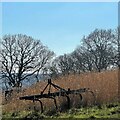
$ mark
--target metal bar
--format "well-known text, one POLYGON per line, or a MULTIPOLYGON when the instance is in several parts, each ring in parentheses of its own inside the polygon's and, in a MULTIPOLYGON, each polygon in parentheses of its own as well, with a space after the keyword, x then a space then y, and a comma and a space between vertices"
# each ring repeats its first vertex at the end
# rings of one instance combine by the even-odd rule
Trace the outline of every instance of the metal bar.
POLYGON ((64 91, 66 91, 66 90, 52 83, 51 82, 52 87, 53 85, 54 87, 64 91))
POLYGON ((37 99, 35 99, 35 101, 39 101, 39 102, 41 106, 41 113, 43 113, 43 105, 41 100, 37 99))
POLYGON ((80 107, 82 105, 83 99, 82 95, 80 94, 79 93, 80 101, 80 107))
POLYGON ((57 92, 46 94, 35 95, 29 96, 25 96, 18 98, 21 100, 25 99, 27 100, 30 99, 28 100, 33 100, 35 98, 40 98, 38 99, 42 98, 46 98, 59 96, 63 96, 71 94, 78 94, 89 91, 85 89, 79 89, 77 90, 73 90, 67 91, 57 92))
POLYGON ((92 95, 94 99, 94 106, 96 103, 96 98, 94 93, 90 90, 87 92, 90 92, 92 95))
POLYGON ((58 110, 56 99, 54 97, 50 97, 48 98, 54 99, 54 103, 55 103, 56 110, 58 110))
POLYGON ((68 108, 69 110, 70 108, 70 99, 68 95, 64 96, 67 98, 68 108))
POLYGON ((81 94, 79 94, 79 96, 81 100, 81 102, 83 98, 81 94))
POLYGON ((49 83, 48 83, 41 93, 43 93, 46 89, 48 87, 49 83))
POLYGON ((51 87, 51 83, 49 86, 48 95, 50 93, 51 87))
POLYGON ((37 99, 40 98, 38 99, 42 98, 46 98, 59 96, 63 96, 71 94, 79 94, 85 92, 87 92, 89 90, 84 88, 82 89, 74 90, 64 91, 60 92, 62 91, 58 92, 57 92, 46 94, 35 95, 29 96, 25 96, 18 98, 21 100, 25 99, 28 100, 28 99, 31 100, 35 99, 36 97, 37 99))

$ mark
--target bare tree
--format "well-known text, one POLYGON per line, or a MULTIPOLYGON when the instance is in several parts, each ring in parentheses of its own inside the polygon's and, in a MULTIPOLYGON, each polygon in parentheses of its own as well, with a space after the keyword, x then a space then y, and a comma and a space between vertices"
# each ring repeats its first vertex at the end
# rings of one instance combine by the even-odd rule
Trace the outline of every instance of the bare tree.
POLYGON ((115 66, 115 60, 117 65, 118 64, 118 53, 120 53, 118 50, 118 46, 120 46, 120 42, 117 35, 117 39, 116 40, 115 34, 111 29, 107 30, 99 29, 101 30, 96 29, 90 34, 86 37, 84 36, 81 41, 81 45, 77 47, 75 51, 74 51, 70 54, 65 54, 58 57, 54 60, 55 66, 50 69, 55 72, 54 70, 55 70, 56 68, 57 72, 64 74, 68 74, 72 72, 77 73, 79 73, 89 71, 98 71, 110 69, 115 66), (117 45, 117 49, 116 47, 117 45), (117 57, 115 57, 116 55, 117 57), (114 43, 116 44, 113 44, 114 43))
POLYGON ((58 78, 59 74, 58 67, 57 66, 57 62, 56 64, 55 59, 51 64, 51 66, 49 68, 50 77, 53 78, 58 78))
POLYGON ((92 71, 93 67, 93 62, 91 53, 90 55, 88 51, 86 51, 86 49, 82 46, 81 46, 77 47, 77 48, 72 54, 74 61, 75 68, 74 66, 76 73, 79 73, 87 71, 92 71))
POLYGON ((71 55, 67 54, 63 54, 65 55, 62 55, 56 58, 54 62, 55 62, 57 68, 59 73, 64 74, 62 75, 69 74, 71 72, 73 72, 73 65, 74 63, 72 58, 71 55))
POLYGON ((115 30, 114 35, 115 33, 115 39, 111 42, 113 42, 114 51, 113 62, 115 65, 116 67, 117 65, 120 70, 120 26, 115 30))
POLYGON ((20 86, 20 85, 24 79, 25 80, 28 76, 34 75, 32 74, 39 73, 42 69, 42 68, 46 66, 54 54, 53 52, 49 51, 47 47, 43 46, 40 40, 34 40, 32 37, 24 35, 19 34, 17 35, 5 35, 2 40, 1 45, 2 43, 2 49, 1 47, 0 53, 2 68, 1 66, 2 76, 8 81, 8 85, 13 86, 20 86))
POLYGON ((93 62, 92 62, 94 65, 94 69, 95 69, 100 72, 101 70, 105 70, 109 67, 110 67, 111 64, 111 60, 114 52, 114 49, 112 45, 112 40, 116 38, 115 37, 111 30, 100 30, 96 29, 95 31, 91 33, 88 37, 84 37, 83 40, 83 45, 88 53, 91 55, 93 62))

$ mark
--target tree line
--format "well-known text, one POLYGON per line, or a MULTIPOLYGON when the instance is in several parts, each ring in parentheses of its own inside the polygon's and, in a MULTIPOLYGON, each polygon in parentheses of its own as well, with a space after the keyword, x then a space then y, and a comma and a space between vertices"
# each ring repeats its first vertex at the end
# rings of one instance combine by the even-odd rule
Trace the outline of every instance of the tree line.
POLYGON ((36 40, 29 36, 20 34, 14 35, 4 35, 2 39, 1 38, 0 59, 0 68, 3 80, 8 86, 12 86, 13 87, 17 85, 20 86, 20 85, 28 76, 32 76, 34 74, 36 75, 36 79, 38 74, 49 74, 51 78, 52 77, 56 77, 60 75, 64 75, 72 73, 81 73, 91 71, 96 71, 100 72, 104 70, 106 70, 113 69, 118 67, 120 70, 120 37, 119 39, 120 28, 118 28, 114 30, 110 29, 106 30, 102 29, 96 29, 87 36, 84 36, 80 41, 80 45, 76 47, 76 48, 72 53, 68 54, 61 55, 57 57, 55 57, 55 52, 51 51, 38 40, 36 40), (30 74, 25 74, 28 73, 30 74))
POLYGON ((52 70, 54 74, 57 73, 65 74, 74 73, 78 73, 92 71, 96 71, 100 72, 104 70, 109 70, 118 67, 120 68, 120 41, 119 37, 120 29, 118 28, 115 30, 110 30, 112 29, 106 30, 100 29, 96 29, 91 33, 87 36, 85 36, 81 39, 81 43, 73 52, 69 54, 65 54, 58 57, 52 62, 52 70))

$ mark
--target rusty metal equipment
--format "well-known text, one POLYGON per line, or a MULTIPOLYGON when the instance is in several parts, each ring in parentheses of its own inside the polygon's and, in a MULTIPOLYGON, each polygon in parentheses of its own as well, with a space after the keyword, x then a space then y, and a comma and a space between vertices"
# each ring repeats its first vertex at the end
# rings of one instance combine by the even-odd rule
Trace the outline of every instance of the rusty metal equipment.
POLYGON ((93 92, 88 88, 83 88, 75 90, 71 90, 69 87, 67 91, 66 89, 60 87, 60 86, 57 85, 52 83, 50 78, 49 80, 48 78, 48 82, 47 84, 43 90, 40 94, 28 96, 24 96, 19 98, 21 100, 32 100, 33 102, 38 101, 40 103, 41 107, 41 113, 43 113, 43 104, 41 100, 39 99, 46 98, 53 99, 55 104, 56 110, 58 110, 58 108, 56 98, 57 96, 61 96, 66 97, 67 101, 67 106, 69 110, 70 107, 70 99, 69 94, 75 94, 80 96, 81 102, 83 98, 81 94, 86 92, 90 92, 92 94, 94 101, 95 104, 95 96, 93 92), (51 92, 51 86, 58 90, 57 92, 51 92), (46 93, 44 93, 47 88, 48 88, 48 92, 46 93))

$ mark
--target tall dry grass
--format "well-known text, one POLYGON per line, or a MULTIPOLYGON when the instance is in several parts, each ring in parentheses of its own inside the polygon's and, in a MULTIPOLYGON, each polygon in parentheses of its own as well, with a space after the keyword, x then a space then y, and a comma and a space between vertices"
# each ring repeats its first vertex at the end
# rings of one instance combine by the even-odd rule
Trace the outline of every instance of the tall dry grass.
MULTIPOLYGON (((73 90, 72 89, 89 88, 93 91, 96 97, 96 100, 97 104, 101 104, 109 102, 113 102, 117 101, 118 95, 118 70, 113 70, 111 71, 105 71, 100 73, 94 72, 79 74, 73 74, 59 77, 57 80, 52 80, 52 82, 60 86, 65 89, 71 88, 69 89, 73 90)), ((40 109, 39 104, 38 102, 34 103, 31 101, 19 100, 20 95, 21 96, 39 94, 43 90, 47 83, 47 81, 42 81, 32 85, 29 89, 28 87, 25 91, 18 93, 16 93, 14 92, 11 100, 7 103, 3 100, 3 112, 17 111, 26 110, 31 110, 36 104, 36 108, 39 110, 40 109)), ((44 105, 44 109, 47 110, 55 109, 54 105, 53 100, 49 99, 42 99, 43 105, 44 105)), ((76 107, 80 106, 79 105, 80 99, 78 96, 74 95, 70 95, 71 102, 71 106, 76 107)), ((91 104, 93 100, 92 96, 88 93, 84 93, 86 94, 83 94, 84 102, 83 104, 91 104)), ((66 103, 66 98, 62 97, 57 97, 57 102, 59 106, 59 108, 63 109, 66 103)), ((56 91, 56 90, 52 88, 52 92, 56 91)))

